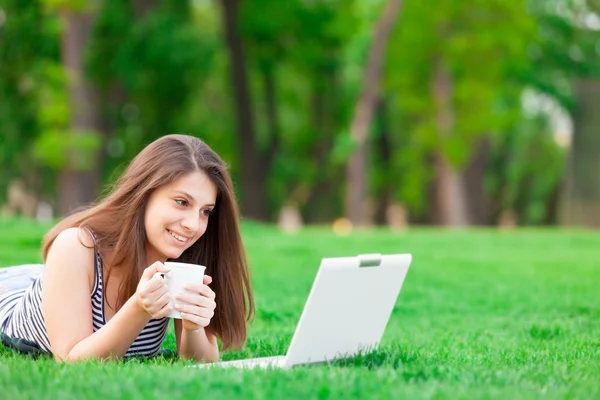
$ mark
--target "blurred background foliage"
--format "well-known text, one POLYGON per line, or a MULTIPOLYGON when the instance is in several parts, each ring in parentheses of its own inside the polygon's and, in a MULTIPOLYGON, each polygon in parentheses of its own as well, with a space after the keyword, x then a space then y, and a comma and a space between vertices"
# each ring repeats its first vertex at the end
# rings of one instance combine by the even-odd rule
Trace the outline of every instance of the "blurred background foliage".
POLYGON ((349 208, 365 209, 365 219, 350 220, 357 225, 384 224, 489 225, 600 224, 600 137, 594 109, 600 101, 600 1, 589 0, 475 0, 395 1, 400 7, 384 46, 380 75, 367 82, 369 54, 381 38, 374 34, 393 0, 182 0, 177 2, 156 0, 0 0, 0 202, 9 205, 14 182, 38 204, 45 203, 60 216, 98 197, 132 157, 151 141, 167 133, 187 133, 202 138, 229 163, 246 217, 266 221, 281 219, 284 210, 296 210, 305 223, 325 223, 346 215, 349 208), (377 88, 364 149, 357 145, 351 131, 357 105, 369 84, 377 88), (364 151, 365 165, 356 169, 365 184, 360 203, 346 193, 348 163, 355 151, 364 151))

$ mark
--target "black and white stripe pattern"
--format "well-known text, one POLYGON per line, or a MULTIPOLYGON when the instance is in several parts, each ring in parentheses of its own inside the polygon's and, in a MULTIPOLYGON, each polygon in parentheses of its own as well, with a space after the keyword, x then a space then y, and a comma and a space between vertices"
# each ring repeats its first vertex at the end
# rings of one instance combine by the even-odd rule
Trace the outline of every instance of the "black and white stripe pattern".
MULTIPOLYGON (((165 337, 168 326, 169 318, 163 318, 158 320, 151 319, 129 348, 125 356, 127 357, 139 355, 146 356, 155 356, 160 350, 165 337)), ((94 333, 103 327, 106 322, 103 290, 104 286, 101 259, 96 251, 96 276, 94 290, 92 294, 92 307, 93 327, 94 333)))
MULTIPOLYGON (((42 277, 41 274, 28 288, 12 292, 4 296, 0 296, 0 323, 0 330, 9 336, 25 339, 37 343, 44 352, 51 354, 51 349, 47 335, 44 318, 41 311, 42 277)), ((136 356, 153 356, 159 353, 167 331, 169 319, 163 318, 158 320, 151 319, 127 351, 125 357, 136 356)), ((91 294, 91 299, 94 333, 102 328, 106 323, 104 307, 104 290, 102 267, 102 263, 99 253, 95 250, 95 278, 94 287, 91 294)))

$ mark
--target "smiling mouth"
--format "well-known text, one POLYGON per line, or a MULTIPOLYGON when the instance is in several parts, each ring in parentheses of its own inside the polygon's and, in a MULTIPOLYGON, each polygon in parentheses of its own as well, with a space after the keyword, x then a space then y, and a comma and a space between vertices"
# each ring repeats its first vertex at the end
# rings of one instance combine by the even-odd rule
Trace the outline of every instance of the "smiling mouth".
POLYGON ((170 235, 180 242, 183 243, 184 243, 188 242, 190 238, 180 235, 168 229, 167 230, 170 235))

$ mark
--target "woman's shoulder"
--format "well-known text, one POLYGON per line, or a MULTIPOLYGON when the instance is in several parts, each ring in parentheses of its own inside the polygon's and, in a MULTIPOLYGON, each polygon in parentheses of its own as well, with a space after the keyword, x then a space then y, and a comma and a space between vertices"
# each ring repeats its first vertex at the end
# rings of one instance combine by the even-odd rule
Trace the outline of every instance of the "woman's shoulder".
POLYGON ((94 245, 94 241, 87 230, 79 228, 69 228, 60 232, 53 241, 49 250, 46 261, 47 272, 52 271, 66 274, 70 276, 75 276, 74 274, 85 271, 84 275, 88 277, 93 286, 93 280, 95 268, 94 245))
POLYGON ((94 240, 89 231, 83 228, 73 227, 72 228, 68 228, 60 232, 53 241, 49 250, 48 257, 51 259, 52 255, 60 257, 67 257, 73 259, 81 258, 93 260, 93 257, 89 258, 90 254, 93 254, 94 250, 94 240))
POLYGON ((76 227, 72 227, 64 230, 59 233, 56 237, 53 243, 53 246, 57 244, 61 246, 70 246, 83 247, 89 249, 93 249, 95 244, 94 239, 90 231, 85 228, 76 227))

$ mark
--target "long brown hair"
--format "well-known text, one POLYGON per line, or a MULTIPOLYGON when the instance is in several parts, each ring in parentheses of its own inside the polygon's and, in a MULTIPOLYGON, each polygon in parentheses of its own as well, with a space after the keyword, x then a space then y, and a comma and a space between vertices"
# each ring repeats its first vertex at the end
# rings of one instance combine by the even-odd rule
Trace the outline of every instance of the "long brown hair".
POLYGON ((247 321, 254 317, 254 303, 247 260, 240 232, 238 209, 231 180, 225 164, 211 148, 198 138, 184 135, 166 135, 153 142, 134 158, 106 197, 95 205, 71 215, 61 221, 48 232, 43 241, 43 256, 45 261, 52 243, 60 232, 72 227, 85 227, 90 229, 96 237, 96 244, 108 272, 106 286, 112 270, 116 268, 123 269, 124 278, 119 288, 119 294, 116 305, 118 310, 135 292, 143 271, 147 267, 144 216, 148 199, 154 190, 177 179, 185 174, 195 171, 203 171, 218 188, 215 211, 210 217, 205 234, 175 261, 206 265, 206 274, 214 277, 211 287, 215 293, 218 305, 209 327, 221 341, 224 349, 240 348, 244 345, 247 334, 247 321))

